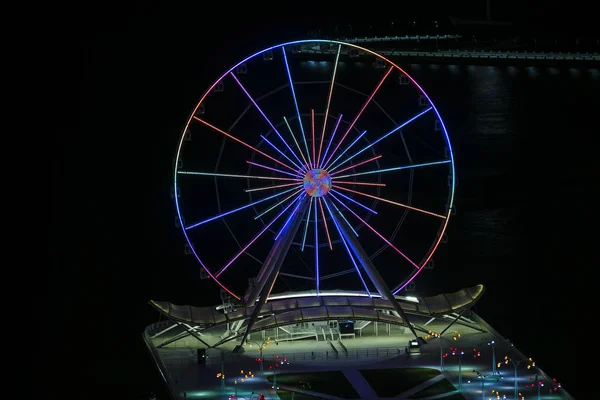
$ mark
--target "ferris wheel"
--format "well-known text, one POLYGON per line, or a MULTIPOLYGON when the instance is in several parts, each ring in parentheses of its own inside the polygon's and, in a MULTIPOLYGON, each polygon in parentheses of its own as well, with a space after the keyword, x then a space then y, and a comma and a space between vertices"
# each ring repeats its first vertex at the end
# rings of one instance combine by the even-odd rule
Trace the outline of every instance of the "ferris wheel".
POLYGON ((305 40, 286 43, 267 48, 244 59, 229 69, 214 82, 197 103, 185 125, 176 154, 174 184, 177 217, 190 250, 208 276, 230 295, 243 302, 252 302, 260 295, 301 290, 317 296, 331 289, 354 290, 368 296, 378 293, 384 296, 395 295, 412 282, 427 265, 442 239, 452 213, 455 181, 452 147, 442 118, 430 98, 416 81, 397 65, 373 51, 352 44, 328 40, 305 40))

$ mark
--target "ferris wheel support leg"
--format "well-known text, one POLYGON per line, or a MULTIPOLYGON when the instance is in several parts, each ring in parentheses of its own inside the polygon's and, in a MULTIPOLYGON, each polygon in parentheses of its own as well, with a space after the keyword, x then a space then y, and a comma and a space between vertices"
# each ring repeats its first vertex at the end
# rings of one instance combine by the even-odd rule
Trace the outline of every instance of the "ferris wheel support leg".
POLYGON ((422 340, 417 334, 413 326, 410 322, 407 315, 402 308, 383 279, 362 247, 356 236, 354 235, 346 221, 338 217, 335 213, 331 213, 332 217, 340 228, 341 231, 350 248, 361 264, 372 282, 381 296, 385 299, 389 300, 391 304, 406 324, 407 326, 418 341, 422 340))
POLYGON ((251 291, 246 302, 247 307, 255 306, 253 312, 249 320, 244 334, 240 343, 234 350, 236 352, 240 350, 256 321, 278 275, 282 264, 292 244, 294 238, 300 226, 310 199, 306 195, 301 201, 300 206, 295 210, 295 214, 291 217, 285 230, 275 242, 267 258, 257 276, 258 278, 254 288, 251 291))

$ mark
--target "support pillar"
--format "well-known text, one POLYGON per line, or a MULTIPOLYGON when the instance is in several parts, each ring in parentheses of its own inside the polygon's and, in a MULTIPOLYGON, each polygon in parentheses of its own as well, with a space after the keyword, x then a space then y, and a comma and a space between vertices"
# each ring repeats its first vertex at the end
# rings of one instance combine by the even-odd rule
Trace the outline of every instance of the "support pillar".
POLYGON ((416 331, 410 322, 406 314, 379 273, 374 266, 371 260, 365 252, 357 238, 354 234, 345 220, 340 218, 335 213, 331 213, 332 217, 342 233, 346 241, 354 254, 359 261, 379 293, 383 298, 389 300, 394 309, 401 317, 418 341, 423 340, 417 336, 416 331))
POLYGON ((260 313, 262 307, 265 303, 278 275, 282 264, 290 248, 294 238, 301 224, 303 215, 304 215, 309 202, 308 198, 305 196, 298 200, 302 203, 295 210, 295 212, 287 223, 287 225, 275 242, 268 256, 260 270, 254 287, 251 291, 246 303, 247 307, 254 306, 254 310, 248 322, 245 332, 239 345, 235 347, 234 352, 240 351, 260 313))

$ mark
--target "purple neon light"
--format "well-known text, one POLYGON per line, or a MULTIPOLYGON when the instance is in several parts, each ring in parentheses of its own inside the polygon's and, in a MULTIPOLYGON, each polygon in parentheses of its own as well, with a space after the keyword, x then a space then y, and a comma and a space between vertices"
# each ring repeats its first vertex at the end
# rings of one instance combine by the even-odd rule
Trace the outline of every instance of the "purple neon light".
POLYGON ((341 229, 333 216, 333 213, 330 208, 326 199, 324 197, 323 201, 328 211, 332 216, 332 220, 340 236, 342 242, 349 256, 351 261, 354 266, 361 281, 369 297, 372 297, 364 279, 359 269, 358 265, 357 265, 350 249, 342 233, 341 229))
POLYGON ((398 249, 381 234, 360 217, 353 211, 337 198, 332 197, 337 201, 343 206, 351 213, 360 221, 366 226, 370 229, 378 236, 387 244, 410 263, 417 269, 420 267, 398 249))
POLYGON ((274 168, 270 167, 257 163, 250 161, 245 161, 249 164, 252 165, 269 170, 277 172, 283 174, 295 177, 298 177, 298 175, 290 173, 274 168))
MULTIPOLYGON (((250 95, 246 89, 238 79, 232 71, 230 74, 255 107, 258 110, 265 120, 290 152, 298 161, 299 164, 302 165, 302 162, 293 151, 270 120, 258 105, 251 95, 250 95)), ((301 169, 299 166, 292 162, 295 166, 301 169)))
MULTIPOLYGON (((328 144, 325 151, 323 155, 323 160, 327 159, 326 158, 332 142, 336 133, 342 118, 342 114, 340 114, 337 121, 333 131, 328 142, 328 144)), ((318 167, 318 168, 322 168, 323 163, 321 163, 318 167)))
POLYGON ((316 291, 318 297, 320 293, 320 282, 319 259, 319 250, 318 227, 318 208, 316 202, 315 203, 314 213, 315 223, 314 233, 315 235, 315 256, 316 278, 316 291))
POLYGON ((295 163, 278 148, 263 135, 260 135, 261 138, 281 155, 289 161, 297 168, 296 173, 300 176, 304 175, 303 174, 303 169, 300 167, 295 163))
POLYGON ((333 197, 333 192, 338 195, 354 203, 368 211, 374 214, 378 214, 376 211, 351 198, 342 193, 337 190, 333 190, 333 189, 329 192, 333 197))
POLYGON ((271 225, 285 213, 295 202, 290 202, 285 208, 266 225, 249 243, 245 246, 223 267, 214 275, 217 279, 232 263, 252 245, 261 235, 269 229, 271 225))

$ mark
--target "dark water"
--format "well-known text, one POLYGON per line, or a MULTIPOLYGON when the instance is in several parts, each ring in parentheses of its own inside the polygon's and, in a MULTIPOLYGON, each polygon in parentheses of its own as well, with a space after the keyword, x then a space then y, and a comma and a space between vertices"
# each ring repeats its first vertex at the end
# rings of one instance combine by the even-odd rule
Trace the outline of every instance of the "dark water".
MULTIPOLYGON (((72 69, 83 64, 79 108, 82 121, 75 134, 61 136, 55 172, 52 251, 55 261, 37 301, 53 309, 44 321, 54 329, 41 349, 49 355, 33 363, 40 378, 51 377, 40 393, 56 387, 76 397, 137 398, 145 391, 164 392, 140 336, 145 326, 159 319, 146 303, 149 299, 166 300, 181 304, 208 305, 219 301, 219 290, 208 281, 199 281, 197 264, 183 255, 183 237, 173 225, 174 210, 169 195, 174 147, 189 111, 210 80, 243 54, 272 43, 266 39, 233 42, 225 35, 223 41, 240 50, 225 52, 220 44, 205 45, 201 54, 202 39, 162 31, 149 23, 139 31, 99 33, 72 69)), ((567 69, 401 64, 428 92, 446 122, 454 146, 458 181, 456 197, 457 215, 449 222, 448 241, 435 255, 436 268, 417 279, 417 291, 432 294, 481 283, 488 288, 476 311, 576 396, 576 353, 569 344, 580 340, 572 327, 581 268, 591 261, 582 259, 581 228, 592 229, 591 220, 576 216, 586 190, 595 184, 581 149, 591 145, 597 132, 596 115, 600 107, 600 70, 591 68, 567 69)))

